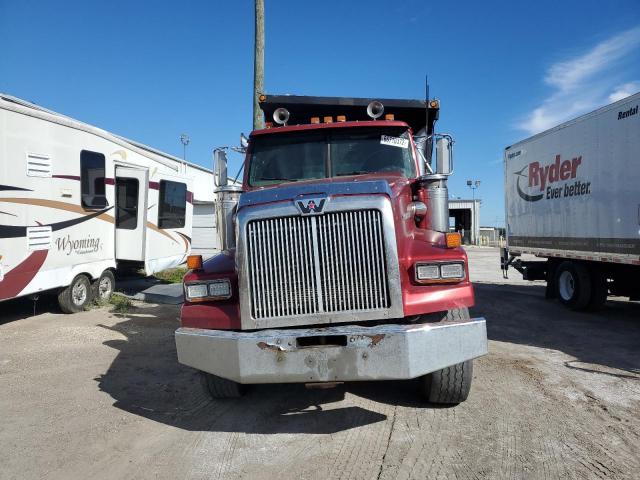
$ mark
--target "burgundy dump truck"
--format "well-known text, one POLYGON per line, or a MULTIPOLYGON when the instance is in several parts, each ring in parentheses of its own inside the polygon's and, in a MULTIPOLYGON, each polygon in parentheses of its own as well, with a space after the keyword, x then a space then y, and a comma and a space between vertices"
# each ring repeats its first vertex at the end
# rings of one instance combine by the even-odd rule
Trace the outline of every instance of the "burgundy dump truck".
POLYGON ((269 383, 334 383, 350 381, 416 379, 428 402, 456 404, 467 399, 472 379, 472 360, 487 353, 486 325, 484 318, 470 318, 468 310, 475 302, 466 256, 457 233, 449 233, 447 178, 452 172, 452 137, 433 132, 440 108, 438 100, 392 100, 262 95, 259 102, 268 122, 265 129, 253 131, 248 139, 242 186, 227 185, 226 158, 220 149, 216 154, 218 231, 223 251, 204 262, 198 257, 190 258, 190 270, 184 278, 185 302, 181 311, 181 326, 175 334, 179 362, 202 371, 204 388, 215 398, 241 396, 247 385, 269 383))

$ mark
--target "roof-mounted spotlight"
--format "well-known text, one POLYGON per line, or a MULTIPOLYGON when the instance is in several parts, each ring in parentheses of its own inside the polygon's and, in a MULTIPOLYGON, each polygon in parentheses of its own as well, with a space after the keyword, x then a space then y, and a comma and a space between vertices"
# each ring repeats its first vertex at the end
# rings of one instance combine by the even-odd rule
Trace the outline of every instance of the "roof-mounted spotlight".
POLYGON ((378 101, 373 101, 368 104, 367 109, 367 114, 374 120, 375 120, 384 114, 384 107, 382 103, 378 101))
POLYGON ((281 107, 281 108, 276 109, 273 114, 273 119, 277 124, 286 126, 288 119, 289 121, 290 114, 288 110, 286 109, 281 107))

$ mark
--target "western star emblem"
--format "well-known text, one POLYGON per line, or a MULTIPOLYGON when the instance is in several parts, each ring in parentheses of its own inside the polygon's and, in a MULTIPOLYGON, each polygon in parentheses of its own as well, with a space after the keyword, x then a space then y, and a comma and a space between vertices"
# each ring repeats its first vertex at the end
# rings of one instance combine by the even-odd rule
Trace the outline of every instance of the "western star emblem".
POLYGON ((296 200, 296 204, 298 208, 303 215, 317 214, 321 214, 325 205, 327 201, 326 197, 317 198, 319 197, 312 198, 296 200))

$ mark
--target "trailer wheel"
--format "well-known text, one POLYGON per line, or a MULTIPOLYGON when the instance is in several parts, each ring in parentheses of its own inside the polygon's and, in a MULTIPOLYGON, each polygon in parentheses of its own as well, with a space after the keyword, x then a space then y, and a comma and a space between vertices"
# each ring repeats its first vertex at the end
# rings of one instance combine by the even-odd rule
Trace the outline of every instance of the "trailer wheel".
POLYGON ((426 400, 431 403, 440 404, 458 404, 466 400, 469 394, 472 382, 473 366, 473 360, 468 360, 421 377, 422 392, 426 400))
POLYGON ((92 287, 94 299, 99 302, 108 302, 111 296, 114 291, 115 285, 115 278, 113 274, 110 270, 105 270, 95 282, 93 282, 92 287))
POLYGON ((205 392, 215 399, 232 398, 237 398, 243 396, 246 391, 246 386, 230 380, 222 378, 206 372, 200 372, 201 376, 201 382, 205 392))
POLYGON ((588 306, 589 310, 596 311, 602 308, 607 299, 608 293, 608 285, 607 278, 601 270, 594 268, 591 273, 591 297, 588 306))
POLYGON ((76 313, 82 311, 86 305, 92 301, 92 291, 89 279, 86 275, 82 274, 77 276, 76 276, 70 285, 59 292, 58 297, 58 302, 61 309, 64 313, 76 313))
POLYGON ((555 278, 556 290, 559 301, 574 310, 583 310, 589 305, 592 290, 591 283, 591 277, 588 268, 583 264, 570 261, 563 261, 557 268, 555 278))

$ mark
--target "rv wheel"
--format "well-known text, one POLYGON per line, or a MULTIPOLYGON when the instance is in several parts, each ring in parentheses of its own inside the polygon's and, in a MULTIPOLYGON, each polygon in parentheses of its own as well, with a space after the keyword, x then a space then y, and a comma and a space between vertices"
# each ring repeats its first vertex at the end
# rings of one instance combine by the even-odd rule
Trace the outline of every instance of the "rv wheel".
POLYGON ((109 270, 105 270, 98 279, 92 285, 94 299, 99 302, 108 302, 114 290, 115 286, 115 279, 113 273, 109 270))
POLYGON ((92 301, 92 289, 88 278, 84 275, 78 275, 69 286, 62 290, 58 295, 58 300, 61 310, 65 313, 74 313, 82 311, 86 305, 92 301))

